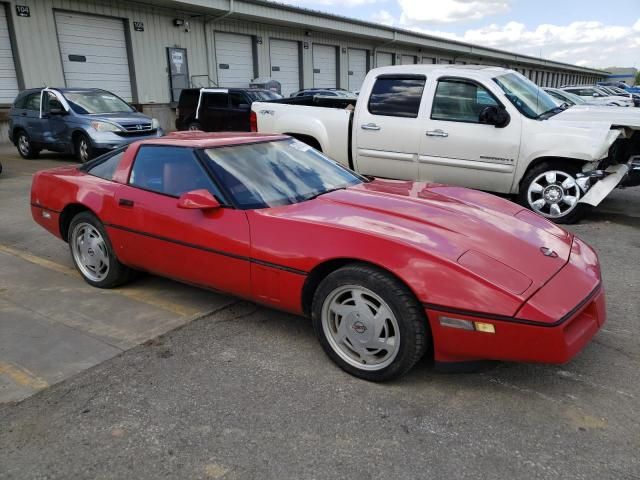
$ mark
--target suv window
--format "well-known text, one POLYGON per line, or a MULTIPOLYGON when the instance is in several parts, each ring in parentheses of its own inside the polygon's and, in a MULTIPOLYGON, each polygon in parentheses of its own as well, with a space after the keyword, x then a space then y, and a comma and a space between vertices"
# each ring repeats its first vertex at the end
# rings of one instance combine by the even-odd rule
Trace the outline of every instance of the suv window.
POLYGON ((20 94, 15 100, 13 106, 13 107, 17 109, 21 109, 25 108, 25 105, 26 99, 28 95, 24 94, 20 94))
POLYGON ((438 82, 432 108, 431 118, 436 120, 457 121, 473 123, 479 123, 479 115, 482 109, 488 106, 498 106, 497 101, 493 97, 491 93, 483 87, 474 83, 470 82, 455 80, 443 80, 438 82))
POLYGON ((250 104, 249 100, 245 98, 244 94, 241 92, 232 92, 230 93, 229 94, 229 98, 231 103, 231 107, 234 108, 239 108, 239 106, 243 104, 246 105, 250 104))
POLYGON ((202 103, 204 107, 209 108, 228 108, 228 93, 204 93, 203 96, 202 103))
POLYGON ((48 91, 44 96, 43 101, 44 99, 43 110, 45 112, 49 112, 51 108, 56 108, 62 110, 63 108, 62 104, 57 97, 53 92, 48 91))
POLYGON ((196 108, 199 98, 201 92, 197 89, 183 89, 180 94, 179 101, 179 105, 183 108, 189 107, 196 108))
POLYGON ((196 157, 192 148, 165 146, 141 146, 136 156, 132 169, 129 181, 130 185, 162 194, 177 197, 187 192, 200 189, 209 190, 221 203, 224 198, 196 157))
POLYGON ((36 92, 28 95, 25 100, 24 106, 23 108, 30 110, 34 110, 39 111, 40 109, 40 100, 41 94, 40 92, 36 92))
POLYGON ((374 115, 389 116, 411 118, 417 118, 423 92, 427 77, 411 75, 412 76, 381 76, 377 78, 372 90, 368 106, 369 112, 374 115))
POLYGON ((115 171, 126 150, 126 148, 113 151, 103 155, 97 158, 89 164, 86 165, 86 172, 91 175, 111 181, 113 178, 115 171))

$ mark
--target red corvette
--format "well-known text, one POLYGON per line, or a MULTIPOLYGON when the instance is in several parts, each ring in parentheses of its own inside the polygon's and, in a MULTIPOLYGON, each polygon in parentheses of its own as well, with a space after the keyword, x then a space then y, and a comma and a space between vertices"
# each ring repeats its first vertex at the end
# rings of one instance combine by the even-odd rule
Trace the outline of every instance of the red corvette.
POLYGON ((33 217, 39 224, 68 243, 76 267, 88 283, 104 289, 127 282, 138 269, 234 295, 287 311, 310 316, 324 351, 343 369, 364 379, 379 381, 398 377, 407 371, 429 350, 437 362, 467 362, 484 359, 554 363, 567 362, 583 348, 605 321, 605 301, 598 259, 591 248, 575 236, 518 205, 479 191, 442 185, 364 178, 346 169, 301 142, 285 136, 247 134, 207 134, 191 132, 135 143, 80 166, 65 167, 39 172, 33 179, 31 202, 33 217))

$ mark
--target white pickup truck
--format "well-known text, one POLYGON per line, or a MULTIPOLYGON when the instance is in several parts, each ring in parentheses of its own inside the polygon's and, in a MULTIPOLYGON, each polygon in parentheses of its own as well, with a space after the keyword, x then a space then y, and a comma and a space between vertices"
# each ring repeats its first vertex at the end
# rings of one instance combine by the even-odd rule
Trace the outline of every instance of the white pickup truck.
POLYGON ((368 73, 354 108, 347 105, 348 101, 336 101, 331 107, 330 99, 312 98, 252 103, 252 125, 256 131, 288 134, 322 151, 329 157, 363 174, 388 178, 439 182, 506 194, 517 194, 520 202, 538 213, 559 223, 576 222, 588 205, 597 206, 616 186, 640 185, 640 108, 559 107, 548 94, 517 72, 497 67, 446 65, 406 65, 377 68, 368 73))

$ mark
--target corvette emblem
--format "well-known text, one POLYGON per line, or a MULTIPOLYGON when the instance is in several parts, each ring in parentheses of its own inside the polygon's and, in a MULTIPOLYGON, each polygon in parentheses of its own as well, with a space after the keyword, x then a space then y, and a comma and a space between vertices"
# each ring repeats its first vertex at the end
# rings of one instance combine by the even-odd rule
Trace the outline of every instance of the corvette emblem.
POLYGON ((352 328, 355 332, 360 334, 364 333, 367 329, 367 327, 360 321, 356 321, 352 326, 352 328))
POLYGON ((551 249, 547 247, 540 247, 540 250, 545 256, 553 258, 557 258, 558 256, 558 254, 554 251, 551 249))

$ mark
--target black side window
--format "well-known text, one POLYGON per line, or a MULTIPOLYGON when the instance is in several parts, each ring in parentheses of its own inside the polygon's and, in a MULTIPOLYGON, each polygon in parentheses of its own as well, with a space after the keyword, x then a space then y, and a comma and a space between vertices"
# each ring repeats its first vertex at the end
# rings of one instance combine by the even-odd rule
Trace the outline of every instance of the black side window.
POLYGON ((456 80, 443 80, 438 82, 432 108, 431 118, 435 120, 456 121, 472 123, 479 123, 479 115, 482 109, 488 106, 499 106, 493 97, 485 88, 474 83, 456 80))
POLYGON ((44 100, 43 111, 45 112, 49 112, 51 108, 62 110, 63 106, 54 93, 50 92, 46 92, 44 96, 44 100))
POLYGON ((228 93, 204 93, 203 96, 203 105, 207 108, 228 108, 228 93))
POLYGON ((199 97, 199 90, 187 89, 183 89, 180 95, 179 102, 179 106, 183 108, 195 108, 197 105, 199 97))
POLYGON ((39 111, 40 109, 40 99, 41 95, 39 91, 35 93, 30 94, 26 97, 24 109, 39 111))
POLYGON ((384 76, 377 79, 373 87, 368 106, 369 112, 374 115, 389 116, 411 118, 417 118, 421 100, 426 80, 424 76, 384 76))
POLYGON ((243 93, 239 92, 234 92, 229 94, 232 109, 233 108, 239 108, 241 104, 242 105, 248 105, 251 103, 250 100, 245 97, 243 93))
POLYGON ((14 102, 13 108, 21 109, 25 108, 25 102, 28 95, 19 95, 14 102))
POLYGON ((87 165, 86 172, 91 175, 111 181, 112 180, 117 167, 127 148, 124 149, 116 150, 103 155, 94 160, 91 164, 87 165))
POLYGON ((178 197, 184 193, 195 190, 204 189, 209 190, 221 203, 224 199, 217 187, 202 166, 191 148, 166 146, 141 146, 136 156, 129 180, 129 184, 140 188, 171 196, 178 197))

